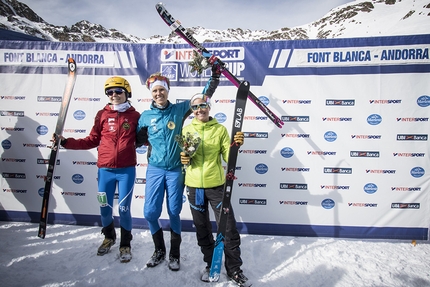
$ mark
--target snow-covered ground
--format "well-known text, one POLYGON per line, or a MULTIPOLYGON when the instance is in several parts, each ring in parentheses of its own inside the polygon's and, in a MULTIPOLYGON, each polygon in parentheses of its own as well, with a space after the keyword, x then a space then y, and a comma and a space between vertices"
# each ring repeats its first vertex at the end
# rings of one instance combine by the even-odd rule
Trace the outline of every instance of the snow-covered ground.
MULTIPOLYGON (((228 281, 224 270, 218 283, 204 283, 199 280, 200 274, 204 266, 194 233, 184 232, 181 253, 181 270, 177 272, 170 271, 166 263, 154 268, 147 268, 145 263, 153 253, 153 244, 149 230, 139 229, 133 230, 132 253, 134 258, 128 263, 120 263, 118 257, 118 242, 113 248, 110 253, 104 256, 96 256, 96 250, 103 238, 98 227, 66 225, 49 225, 45 239, 37 238, 38 224, 19 222, 0 222, 0 237, 2 243, 0 249, 0 287, 55 286, 128 286, 186 287, 201 286, 213 287, 237 286, 228 281)), ((293 287, 338 286, 414 286, 419 287, 430 286, 430 245, 428 241, 417 241, 416 246, 405 240, 372 240, 242 235, 242 254, 244 274, 253 282, 253 286, 293 287)), ((164 232, 167 247, 170 236, 169 232, 164 232)))

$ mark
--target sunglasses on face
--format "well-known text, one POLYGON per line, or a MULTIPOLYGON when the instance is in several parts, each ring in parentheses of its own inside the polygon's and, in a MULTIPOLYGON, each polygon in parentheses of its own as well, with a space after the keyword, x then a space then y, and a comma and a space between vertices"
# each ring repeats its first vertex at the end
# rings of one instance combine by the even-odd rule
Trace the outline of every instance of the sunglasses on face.
POLYGON ((202 104, 195 105, 191 105, 191 109, 194 111, 197 111, 200 107, 200 109, 204 109, 208 108, 208 104, 206 103, 200 103, 202 104))
POLYGON ((156 81, 158 81, 156 80, 165 81, 170 89, 170 81, 167 77, 159 75, 155 76, 153 76, 148 79, 147 78, 146 85, 146 86, 149 90, 150 85, 156 81))
POLYGON ((106 95, 111 96, 115 93, 115 94, 120 95, 126 91, 122 89, 110 89, 105 91, 106 95))

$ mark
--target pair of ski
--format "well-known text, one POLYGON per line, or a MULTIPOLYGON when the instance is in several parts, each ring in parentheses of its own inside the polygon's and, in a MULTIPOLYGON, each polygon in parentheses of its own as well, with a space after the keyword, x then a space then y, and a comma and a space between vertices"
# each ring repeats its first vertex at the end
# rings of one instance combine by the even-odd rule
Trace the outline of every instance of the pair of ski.
MULTIPOLYGON (((209 64, 219 64, 222 68, 221 73, 238 88, 236 99, 235 111, 231 136, 231 144, 227 166, 226 180, 225 184, 215 245, 210 272, 209 277, 210 281, 215 282, 219 280, 222 265, 222 261, 224 250, 224 242, 226 230, 228 214, 230 210, 232 189, 233 189, 233 182, 235 178, 235 173, 237 158, 239 147, 234 142, 234 136, 239 130, 241 132, 247 97, 277 126, 282 129, 283 121, 278 117, 250 91, 249 82, 241 82, 228 70, 223 62, 212 54, 195 39, 166 9, 162 3, 157 3, 156 9, 162 19, 169 27, 189 44, 193 47, 195 51, 205 58, 209 64)), ((250 283, 244 283, 240 286, 250 286, 250 283)))

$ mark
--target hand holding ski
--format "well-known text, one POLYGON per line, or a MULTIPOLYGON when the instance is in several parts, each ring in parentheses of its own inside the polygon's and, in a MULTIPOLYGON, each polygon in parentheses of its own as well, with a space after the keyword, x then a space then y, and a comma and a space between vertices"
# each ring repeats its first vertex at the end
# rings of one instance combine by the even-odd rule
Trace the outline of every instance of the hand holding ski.
MULTIPOLYGON (((204 57, 209 65, 218 64, 222 67, 221 73, 231 82, 238 88, 241 82, 227 69, 225 64, 218 58, 212 54, 203 46, 182 26, 180 22, 174 19, 172 15, 168 12, 161 2, 156 5, 156 9, 160 16, 169 27, 189 44, 200 54, 204 57)), ((275 114, 250 91, 248 93, 248 97, 273 123, 281 129, 284 123, 276 114, 275 114)), ((207 64, 205 63, 201 63, 202 67, 192 67, 196 70, 201 69, 207 64)))

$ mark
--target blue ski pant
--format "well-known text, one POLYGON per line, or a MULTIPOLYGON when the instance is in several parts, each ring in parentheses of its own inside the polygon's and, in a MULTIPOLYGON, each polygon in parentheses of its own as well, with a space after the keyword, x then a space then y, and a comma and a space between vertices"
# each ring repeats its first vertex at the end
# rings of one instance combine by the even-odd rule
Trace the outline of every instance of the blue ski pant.
POLYGON ((130 167, 122 168, 100 168, 98 171, 98 196, 106 196, 106 202, 102 203, 99 198, 101 219, 103 227, 105 227, 112 223, 113 219, 113 202, 116 189, 118 188, 118 204, 120 220, 120 226, 129 231, 132 229, 131 203, 133 194, 134 183, 136 174, 136 170, 134 166, 130 167))
MULTIPOLYGON (((210 214, 208 208, 210 204, 215 216, 216 223, 217 227, 219 223, 223 194, 223 190, 224 186, 220 186, 212 188, 204 188, 204 200, 202 204, 196 204, 196 188, 186 186, 187 194, 193 220, 196 230, 196 235, 198 244, 203 255, 203 261, 206 262, 207 266, 211 266, 214 249, 214 240, 212 226, 210 219, 210 214)), ((230 210, 228 214, 227 221, 224 246, 225 262, 225 267, 228 274, 231 274, 239 270, 242 265, 241 253, 240 246, 241 242, 240 235, 236 226, 236 222, 232 206, 230 206, 230 210)))
POLYGON ((170 228, 177 234, 181 235, 181 226, 180 213, 182 209, 184 185, 184 176, 181 167, 171 170, 167 170, 153 166, 149 164, 147 168, 146 176, 145 199, 143 214, 145 218, 148 222, 151 234, 154 234, 161 228, 158 220, 162 212, 162 207, 165 195, 166 195, 166 202, 170 223, 170 228))

